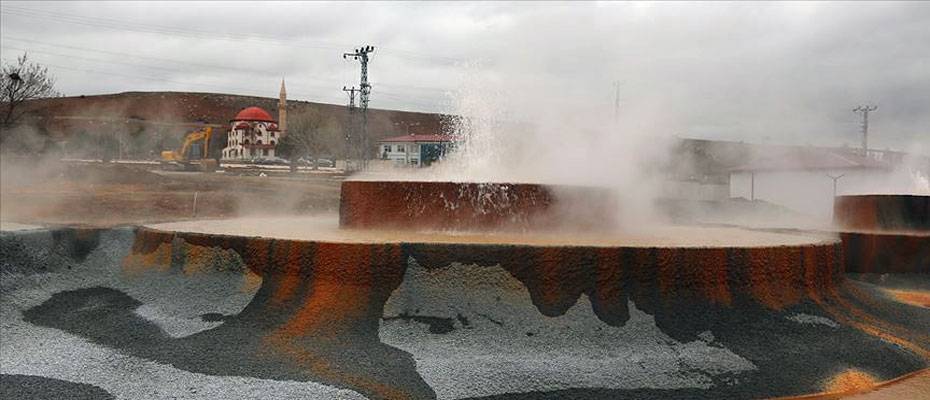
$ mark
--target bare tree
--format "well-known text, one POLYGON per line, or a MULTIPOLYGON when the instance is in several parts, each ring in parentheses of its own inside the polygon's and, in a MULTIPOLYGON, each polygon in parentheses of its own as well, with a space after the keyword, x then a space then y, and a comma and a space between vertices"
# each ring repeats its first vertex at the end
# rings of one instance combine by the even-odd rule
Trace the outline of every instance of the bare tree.
POLYGON ((326 116, 314 107, 305 112, 295 115, 289 120, 286 134, 277 145, 277 153, 291 161, 292 168, 296 167, 295 161, 300 158, 307 157, 319 158, 324 155, 329 155, 333 148, 333 143, 339 137, 331 117, 326 116))
POLYGON ((7 128, 15 124, 22 115, 18 110, 23 102, 35 99, 49 97, 55 97, 60 95, 54 88, 55 79, 48 72, 47 68, 37 63, 29 61, 26 52, 18 58, 16 64, 3 64, 2 69, 2 77, 0 77, 0 100, 4 106, 2 123, 0 127, 7 128))

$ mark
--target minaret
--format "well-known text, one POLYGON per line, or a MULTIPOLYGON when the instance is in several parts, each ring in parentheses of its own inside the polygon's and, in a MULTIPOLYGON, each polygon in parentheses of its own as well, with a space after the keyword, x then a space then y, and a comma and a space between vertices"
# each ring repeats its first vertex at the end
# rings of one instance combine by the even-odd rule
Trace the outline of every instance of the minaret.
POLYGON ((279 103, 278 107, 279 115, 279 127, 282 135, 286 135, 287 131, 287 122, 286 99, 286 92, 284 79, 282 77, 282 81, 279 96, 279 103))

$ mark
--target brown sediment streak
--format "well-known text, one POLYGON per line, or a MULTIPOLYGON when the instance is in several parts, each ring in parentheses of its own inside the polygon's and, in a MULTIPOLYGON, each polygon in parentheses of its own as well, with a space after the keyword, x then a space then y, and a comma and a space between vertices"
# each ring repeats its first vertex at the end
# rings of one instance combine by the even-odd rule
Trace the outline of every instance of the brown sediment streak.
POLYGON ((827 392, 849 394, 867 391, 873 388, 879 382, 874 376, 858 369, 849 369, 833 376, 827 382, 825 388, 827 392))
MULTIPOLYGON (((836 287, 831 287, 825 291, 812 293, 811 299, 839 323, 853 327, 871 335, 898 345, 925 359, 930 360, 930 350, 927 346, 930 342, 930 338, 923 334, 915 333, 903 327, 886 322, 872 315, 849 302, 836 287), (917 337, 919 342, 916 342, 906 339, 902 335, 917 337)), ((855 289, 847 283, 844 288, 854 293, 855 289)))
POLYGON ((590 268, 593 268, 593 254, 577 248, 564 248, 551 247, 547 248, 538 248, 530 252, 533 256, 527 257, 527 262, 511 266, 521 269, 520 279, 537 290, 531 290, 531 294, 537 304, 545 315, 553 316, 564 314, 590 286, 587 277, 592 276, 590 268))
MULTIPOLYGON (((779 397, 768 400, 837 400, 855 394, 849 392, 825 390, 825 392, 796 396, 779 397)), ((894 378, 889 380, 878 382, 873 382, 871 386, 867 390, 871 391, 887 387, 918 376, 930 372, 930 369, 926 369, 917 370, 894 378)), ((825 387, 829 389, 831 382, 836 382, 836 378, 844 373, 857 370, 851 369, 843 372, 827 380, 825 387)), ((870 373, 865 375, 871 376, 870 373)))
MULTIPOLYGON (((288 320, 269 334, 264 341, 274 347, 277 352, 291 355, 297 363, 321 377, 350 385, 381 398, 411 398, 415 396, 385 382, 380 382, 372 378, 366 373, 354 372, 344 366, 329 361, 313 350, 326 343, 339 342, 351 336, 353 342, 377 342, 378 323, 383 312, 383 306, 391 292, 398 286, 403 275, 403 256, 399 245, 376 245, 319 243, 313 244, 312 269, 307 285, 306 295, 299 307, 288 320)), ((285 280, 298 275, 291 273, 283 275, 285 280)))
POLYGON ((930 308, 930 292, 922 291, 895 290, 885 289, 889 294, 898 301, 904 303, 920 307, 930 308))
POLYGON ((819 298, 819 293, 823 285, 822 273, 817 266, 821 264, 820 255, 815 248, 804 248, 802 251, 802 259, 804 279, 805 284, 804 287, 807 296, 812 299, 819 298))
MULTIPOLYGON (((657 284, 660 300, 664 303, 678 300, 675 295, 678 294, 676 285, 679 283, 677 277, 677 269, 681 261, 677 258, 678 253, 677 249, 659 249, 657 253, 656 262, 656 267, 653 272, 657 277, 657 284)), ((692 282, 693 285, 698 282, 692 282)))
POLYGON ((654 310, 657 305, 658 293, 657 277, 655 271, 658 249, 629 249, 633 254, 630 258, 634 264, 628 267, 632 270, 631 294, 634 301, 638 307, 644 310, 654 310))
POLYGON ((595 313, 599 318, 609 325, 616 326, 622 325, 629 319, 628 304, 628 287, 627 283, 630 278, 630 266, 622 262, 622 254, 624 250, 606 249, 599 249, 595 255, 595 273, 593 293, 589 293, 595 313))
MULTIPOLYGON (((780 310, 787 306, 795 304, 801 300, 802 295, 801 291, 804 286, 799 276, 803 267, 800 261, 800 254, 797 248, 783 247, 778 247, 770 249, 749 249, 750 272, 749 283, 753 298, 771 309, 780 310)), ((814 265, 822 265, 821 262, 814 265)), ((829 286, 830 282, 824 285, 829 286)))
POLYGON ((152 269, 157 270, 166 270, 170 268, 173 248, 172 241, 174 234, 169 232, 163 232, 146 229, 137 229, 135 233, 134 240, 130 253, 122 261, 122 267, 124 272, 131 273, 138 273, 143 271, 152 269))
MULTIPOLYGON (((169 242, 167 243, 161 243, 154 249, 148 252, 132 252, 123 259, 122 264, 123 272, 131 274, 136 274, 148 270, 152 270, 165 271, 170 269, 173 245, 169 242)), ((135 240, 139 241, 138 236, 135 240)))
POLYGON ((728 282, 728 259, 726 249, 706 249, 706 251, 696 251, 694 257, 694 262, 690 265, 685 265, 698 274, 698 281, 702 282, 701 291, 704 299, 713 304, 725 306, 731 305, 732 299, 728 282))
MULTIPOLYGON (((915 338, 918 343, 924 343, 921 347, 930 352, 930 332, 914 332, 905 327, 870 314, 861 308, 855 306, 844 297, 839 296, 838 300, 842 306, 847 307, 858 315, 862 315, 866 321, 882 330, 889 332, 893 332, 915 338)), ((849 285, 843 288, 845 293, 847 293, 858 302, 870 306, 874 307, 878 306, 873 298, 858 287, 849 285)))
POLYGON ((371 397, 381 399, 414 399, 419 397, 413 393, 410 393, 387 383, 379 382, 364 374, 354 373, 345 369, 338 363, 334 363, 309 350, 307 346, 295 343, 290 337, 279 335, 272 335, 265 338, 265 342, 274 347, 278 353, 289 357, 293 363, 307 370, 311 371, 322 379, 338 382, 360 389, 371 397))
POLYGON ((314 268, 308 289, 308 294, 302 306, 280 331, 292 335, 309 334, 335 337, 347 331, 376 334, 384 305, 391 293, 399 285, 404 273, 405 260, 400 245, 388 244, 381 245, 318 243, 312 263, 314 268))
POLYGON ((282 265, 277 286, 272 295, 271 301, 276 304, 281 305, 291 301, 294 297, 299 287, 308 279, 301 274, 302 270, 304 254, 310 246, 304 242, 288 241, 281 246, 283 251, 277 251, 274 255, 272 262, 278 265, 282 265))

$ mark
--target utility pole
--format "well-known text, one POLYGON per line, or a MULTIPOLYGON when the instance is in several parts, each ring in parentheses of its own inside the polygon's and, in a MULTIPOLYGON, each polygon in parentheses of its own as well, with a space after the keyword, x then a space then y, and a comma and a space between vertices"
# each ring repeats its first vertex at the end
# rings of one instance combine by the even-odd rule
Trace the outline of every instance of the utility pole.
POLYGON ((837 181, 845 175, 846 174, 841 174, 837 176, 835 176, 827 174, 827 176, 833 180, 833 195, 834 199, 836 197, 837 189, 837 181))
POLYGON ((355 108, 355 95, 359 90, 354 87, 354 86, 350 88, 346 88, 344 85, 342 91, 347 92, 349 92, 349 102, 348 106, 350 110, 355 108))
POLYGON ((360 61, 361 67, 359 94, 359 105, 362 120, 361 127, 362 131, 359 140, 362 151, 362 159, 366 167, 370 152, 369 145, 367 117, 367 111, 371 86, 368 81, 368 70, 369 54, 375 50, 375 46, 366 45, 359 48, 354 49, 354 52, 342 54, 344 59, 351 57, 356 60, 360 61))
POLYGON ((348 172, 349 160, 351 157, 351 142, 354 136, 356 129, 356 122, 355 113, 356 109, 355 104, 355 96, 358 91, 355 87, 347 88, 343 85, 343 91, 349 93, 349 98, 347 118, 345 129, 345 168, 348 172))
POLYGON ((868 133, 869 113, 873 111, 877 110, 878 107, 874 105, 859 105, 853 109, 853 112, 858 113, 862 115, 862 121, 861 125, 862 135, 862 151, 864 156, 868 156, 868 133))

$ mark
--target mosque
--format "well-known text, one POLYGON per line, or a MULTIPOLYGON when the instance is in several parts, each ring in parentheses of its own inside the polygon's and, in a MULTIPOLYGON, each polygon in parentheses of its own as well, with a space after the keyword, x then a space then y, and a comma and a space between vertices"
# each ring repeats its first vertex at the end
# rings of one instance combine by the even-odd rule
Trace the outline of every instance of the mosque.
POLYGON ((264 158, 275 157, 275 150, 279 141, 286 133, 286 92, 284 80, 282 80, 279 96, 278 113, 278 121, 274 120, 270 114, 262 108, 254 106, 243 109, 230 121, 230 127, 228 131, 227 145, 222 151, 222 159, 227 160, 248 160, 256 158, 264 158))

